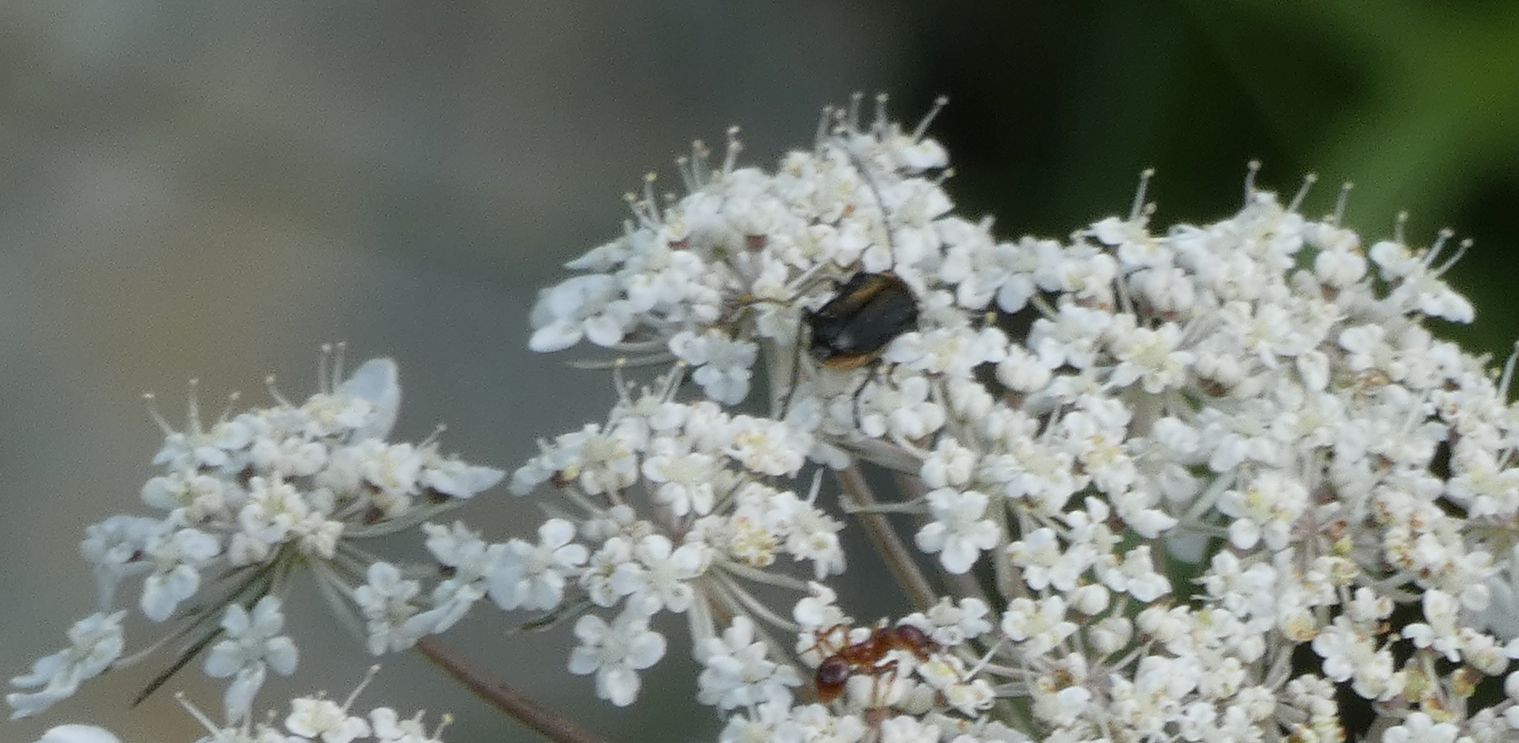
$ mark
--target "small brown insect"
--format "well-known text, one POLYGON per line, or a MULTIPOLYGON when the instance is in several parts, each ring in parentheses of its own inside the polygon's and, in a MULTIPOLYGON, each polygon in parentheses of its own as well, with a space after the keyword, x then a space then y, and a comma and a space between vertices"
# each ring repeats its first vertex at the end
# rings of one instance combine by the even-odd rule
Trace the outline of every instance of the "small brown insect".
POLYGON ((884 662, 889 651, 899 650, 911 653, 920 660, 926 661, 931 653, 939 651, 939 647, 920 629, 914 626, 878 627, 862 640, 838 647, 826 639, 839 630, 847 640, 849 628, 839 625, 817 633, 818 647, 830 653, 817 668, 814 679, 819 700, 826 704, 837 700, 845 690, 849 678, 855 674, 870 676, 877 681, 883 678, 890 680, 895 678, 898 663, 894 660, 884 662))

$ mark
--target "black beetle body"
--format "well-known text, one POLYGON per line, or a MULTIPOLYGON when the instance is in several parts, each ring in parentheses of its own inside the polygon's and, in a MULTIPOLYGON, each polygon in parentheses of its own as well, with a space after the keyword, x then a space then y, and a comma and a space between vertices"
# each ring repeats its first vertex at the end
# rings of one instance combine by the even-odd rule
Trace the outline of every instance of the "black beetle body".
POLYGON ((874 361, 891 341, 905 332, 916 329, 919 310, 911 289, 896 275, 889 273, 871 273, 862 271, 851 277, 827 303, 815 311, 808 312, 805 318, 810 330, 810 355, 823 366, 837 370, 857 369, 874 361))

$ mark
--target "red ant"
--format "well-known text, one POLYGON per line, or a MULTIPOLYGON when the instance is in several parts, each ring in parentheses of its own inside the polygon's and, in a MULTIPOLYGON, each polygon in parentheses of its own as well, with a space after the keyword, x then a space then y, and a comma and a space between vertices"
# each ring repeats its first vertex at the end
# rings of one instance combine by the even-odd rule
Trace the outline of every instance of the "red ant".
POLYGON ((897 660, 882 663, 890 650, 908 651, 921 661, 928 661, 929 655, 940 649, 921 628, 906 624, 893 627, 879 626, 862 640, 839 647, 825 639, 836 631, 843 630, 846 643, 849 635, 847 626, 837 625, 817 633, 817 647, 831 652, 817 668, 814 679, 819 699, 825 704, 835 701, 842 694, 851 675, 857 673, 870 676, 877 683, 883 676, 894 680, 897 666, 897 660))

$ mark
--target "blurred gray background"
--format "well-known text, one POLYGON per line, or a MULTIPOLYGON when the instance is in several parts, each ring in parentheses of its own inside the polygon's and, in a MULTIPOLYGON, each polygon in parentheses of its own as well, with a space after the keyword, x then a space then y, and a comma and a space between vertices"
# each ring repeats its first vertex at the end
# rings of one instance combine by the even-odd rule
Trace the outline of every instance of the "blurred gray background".
MULTIPOLYGON (((1357 180, 1349 221, 1375 236, 1387 233, 1398 207, 1411 207, 1413 235, 1452 223, 1479 243, 1453 275, 1478 300, 1479 324, 1458 337, 1503 353, 1519 315, 1508 296, 1519 201, 1519 19, 1512 3, 1460 2, 1425 11, 1413 2, 1337 3, 1334 8, 1278 8, 1264 2, 1089 3, 1073 9, 1007 3, 643 2, 34 2, 0 4, 0 456, 1 666, 8 676, 57 646, 68 623, 91 610, 92 585, 75 549, 85 523, 134 508, 159 438, 138 395, 155 389, 170 416, 178 414, 185 379, 199 377, 208 409, 233 389, 259 401, 263 375, 277 372, 288 395, 309 393, 319 344, 347 339, 355 359, 388 354, 400 361, 405 392, 399 435, 418 439, 446 420, 448 448, 509 470, 533 451, 532 441, 600 416, 610 396, 606 377, 526 352, 526 313, 537 287, 559 279, 558 264, 617 233, 624 211, 620 195, 699 137, 718 142, 727 124, 743 124, 750 163, 810 142, 818 108, 856 90, 893 92, 897 114, 914 121, 938 92, 953 99, 935 128, 958 162, 952 190, 971 214, 998 213, 999 233, 1064 234, 1088 220, 1126 209, 1138 170, 1154 164, 1161 222, 1217 217, 1235 208, 1246 160, 1264 159, 1263 184, 1290 191, 1306 169, 1324 174, 1314 211, 1329 210, 1335 182, 1357 180)), ((699 740, 716 732, 714 717, 692 703, 694 681, 677 632, 667 661, 646 677, 648 703, 619 711, 595 700, 590 680, 563 672, 568 638, 505 637, 499 614, 484 610, 446 638, 500 673, 618 740, 699 740)), ((48 725, 67 720, 108 723, 132 743, 192 741, 197 730, 164 693, 129 711, 124 705, 153 669, 139 668, 104 679, 39 722, 0 723, 0 741, 31 741, 48 725)), ((408 655, 390 658, 366 701, 454 713, 453 743, 533 739, 408 655)), ((311 595, 291 620, 308 655, 296 683, 272 683, 262 699, 319 687, 344 695, 372 660, 360 653, 315 652, 343 640, 311 595)), ((535 509, 501 492, 476 502, 463 515, 496 539, 524 533, 535 509)), ((215 711, 220 691, 189 672, 170 684, 215 711)), ((859 601, 873 588, 861 577, 844 586, 859 601)))

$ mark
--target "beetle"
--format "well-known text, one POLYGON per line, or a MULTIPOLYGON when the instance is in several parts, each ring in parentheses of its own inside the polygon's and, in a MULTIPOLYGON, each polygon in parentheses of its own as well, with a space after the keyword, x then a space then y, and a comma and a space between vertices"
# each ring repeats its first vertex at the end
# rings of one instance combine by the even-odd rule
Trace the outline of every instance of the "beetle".
POLYGON ((809 353, 821 366, 842 371, 858 369, 875 361, 893 339, 917 327, 919 309, 913 293, 906 283, 894 274, 859 271, 843 284, 832 298, 819 308, 805 313, 804 320, 810 331, 809 353))

